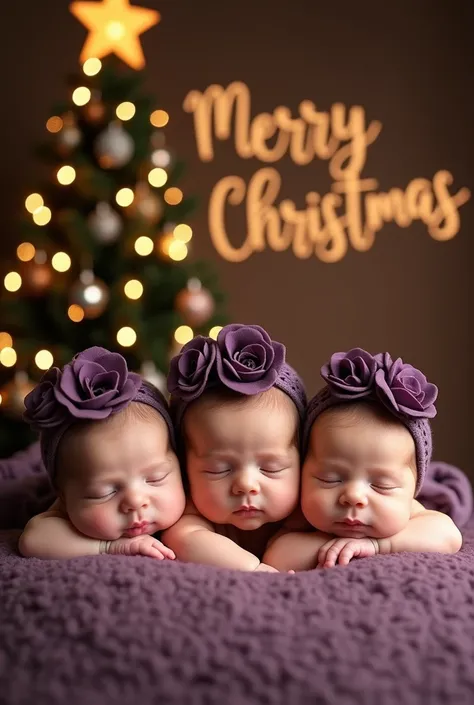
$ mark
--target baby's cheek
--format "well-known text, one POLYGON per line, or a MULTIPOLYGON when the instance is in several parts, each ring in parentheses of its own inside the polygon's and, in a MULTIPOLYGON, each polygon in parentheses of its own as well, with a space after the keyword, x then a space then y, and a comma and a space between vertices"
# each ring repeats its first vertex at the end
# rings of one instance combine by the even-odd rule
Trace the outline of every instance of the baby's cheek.
POLYGON ((321 492, 318 492, 314 490, 310 491, 303 488, 301 499, 301 507, 306 519, 314 526, 318 526, 322 521, 327 519, 329 513, 328 511, 327 502, 324 501, 324 497, 321 492))
POLYGON ((161 529, 169 528, 173 524, 182 516, 184 509, 186 500, 183 488, 177 487, 168 491, 166 495, 159 496, 155 501, 158 509, 158 515, 161 529))
POLYGON ((299 492, 299 484, 290 478, 286 483, 284 483, 278 488, 278 492, 276 498, 276 502, 286 514, 290 514, 298 506, 300 497, 299 492))
POLYGON ((410 508, 411 502, 386 502, 378 507, 377 516, 377 527, 381 537, 393 536, 406 527, 410 517, 410 508))
POLYGON ((105 505, 99 505, 82 511, 78 514, 76 524, 78 529, 86 535, 96 538, 106 540, 113 540, 119 537, 118 530, 116 524, 113 520, 113 515, 109 508, 105 505))

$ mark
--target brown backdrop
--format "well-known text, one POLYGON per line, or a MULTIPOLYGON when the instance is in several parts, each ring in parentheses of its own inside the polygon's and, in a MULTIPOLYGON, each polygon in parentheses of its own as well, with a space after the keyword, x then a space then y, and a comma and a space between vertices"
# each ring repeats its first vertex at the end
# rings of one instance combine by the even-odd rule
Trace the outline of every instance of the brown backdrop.
MULTIPOLYGON (((405 187, 413 177, 431 178, 438 169, 447 169, 455 176, 455 191, 464 186, 472 188, 474 104, 472 93, 473 60, 471 35, 474 17, 470 0, 449 3, 426 0, 393 3, 388 11, 381 2, 337 2, 253 0, 151 0, 141 3, 162 12, 162 24, 143 35, 148 68, 148 86, 170 113, 169 140, 189 165, 184 187, 201 198, 202 206, 194 221, 194 253, 214 260, 229 296, 233 320, 264 324, 275 337, 287 343, 290 361, 301 371, 312 394, 320 387, 319 368, 331 352, 358 345, 373 351, 386 349, 422 367, 441 388, 436 422, 436 457, 472 469, 468 440, 471 432, 470 389, 468 379, 471 344, 468 337, 471 283, 473 199, 461 208, 461 231, 449 242, 435 242, 420 221, 406 230, 388 223, 377 236, 374 247, 365 254, 350 249, 343 261, 328 265, 313 257, 302 262, 290 252, 278 253, 267 250, 238 265, 224 262, 214 250, 207 229, 207 201, 212 187, 225 174, 240 174, 246 181, 262 165, 255 159, 244 161, 237 156, 231 142, 217 143, 215 161, 204 165, 197 156, 191 116, 182 111, 182 102, 189 90, 241 80, 252 89, 252 115, 286 104, 295 113, 301 100, 310 99, 324 110, 336 102, 364 105, 368 118, 383 122, 382 136, 369 148, 364 175, 376 177, 382 190, 395 186, 405 187)), ((2 84, 2 164, 0 198, 2 221, 2 250, 11 252, 17 215, 41 168, 35 161, 30 147, 41 137, 51 106, 63 96, 65 74, 75 66, 86 32, 68 12, 66 0, 16 0, 0 9, 2 84)), ((298 168, 287 158, 277 165, 283 177, 282 195, 303 206, 306 191, 326 192, 330 186, 326 161, 298 168)))

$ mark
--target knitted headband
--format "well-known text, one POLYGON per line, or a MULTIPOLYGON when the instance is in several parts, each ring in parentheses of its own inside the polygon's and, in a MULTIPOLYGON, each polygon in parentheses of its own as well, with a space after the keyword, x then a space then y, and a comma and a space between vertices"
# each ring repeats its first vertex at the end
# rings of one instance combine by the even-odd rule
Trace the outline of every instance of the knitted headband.
POLYGON ((197 336, 183 347, 180 353, 171 360, 167 384, 171 397, 171 406, 177 427, 179 427, 187 406, 209 389, 227 388, 242 394, 252 396, 274 387, 286 393, 297 407, 300 418, 303 418, 306 402, 306 395, 302 381, 294 369, 285 362, 286 351, 284 345, 271 339, 266 331, 258 325, 231 324, 226 326, 220 331, 216 340, 209 337, 197 336))
POLYGON ((152 385, 145 381, 137 374, 128 371, 127 364, 123 356, 100 347, 91 347, 78 354, 61 370, 53 367, 45 373, 39 383, 26 397, 24 419, 35 430, 40 431, 40 443, 43 462, 53 480, 55 472, 55 461, 60 441, 66 431, 75 423, 86 420, 94 421, 104 419, 119 412, 134 402, 138 402, 149 405, 159 413, 166 422, 170 435, 171 442, 174 447, 173 428, 166 401, 161 393, 152 385))
POLYGON ((415 443, 417 470, 416 495, 421 488, 432 453, 432 435, 429 420, 437 414, 434 404, 438 394, 438 388, 433 384, 429 383, 422 372, 398 358, 394 362, 388 353, 380 353, 374 356, 359 348, 354 348, 346 353, 340 352, 332 355, 330 361, 321 368, 321 375, 327 384, 309 403, 307 410, 303 433, 303 450, 307 451, 311 429, 318 416, 327 409, 337 404, 361 401, 378 401, 401 422, 405 425, 411 434, 415 443))

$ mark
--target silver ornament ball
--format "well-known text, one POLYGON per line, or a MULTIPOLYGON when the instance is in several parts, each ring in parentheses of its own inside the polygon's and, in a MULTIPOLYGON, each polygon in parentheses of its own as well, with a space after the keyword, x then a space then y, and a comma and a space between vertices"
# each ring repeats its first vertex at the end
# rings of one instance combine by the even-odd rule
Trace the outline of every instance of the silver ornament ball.
POLYGON ((95 153, 101 167, 105 169, 116 169, 125 166, 133 156, 135 149, 134 141, 127 131, 119 124, 115 123, 111 123, 97 138, 95 145, 95 153))
POLYGON ((105 283, 94 275, 92 271, 88 270, 84 270, 80 275, 79 279, 73 286, 70 293, 70 303, 77 305, 83 309, 85 318, 90 319, 95 319, 102 315, 106 308, 109 300, 109 291, 105 283))
POLYGON ((119 214, 106 202, 99 202, 94 210, 90 215, 88 219, 89 226, 96 240, 101 243, 108 244, 115 242, 121 233, 123 224, 119 214))

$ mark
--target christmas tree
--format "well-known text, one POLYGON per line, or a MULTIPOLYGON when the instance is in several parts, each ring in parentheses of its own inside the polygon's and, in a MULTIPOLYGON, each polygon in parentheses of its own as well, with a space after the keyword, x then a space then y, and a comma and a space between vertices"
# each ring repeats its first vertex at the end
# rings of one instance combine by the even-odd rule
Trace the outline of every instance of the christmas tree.
POLYGON ((216 336, 222 323, 222 298, 214 275, 206 263, 188 261, 193 232, 188 221, 196 203, 178 187, 184 167, 168 144, 165 131, 170 116, 155 99, 143 94, 144 60, 138 35, 159 20, 158 12, 130 6, 127 0, 72 3, 71 10, 90 31, 82 53, 80 74, 69 77, 67 95, 46 121, 46 140, 37 151, 47 170, 45 181, 26 198, 16 255, 5 271, 0 307, 0 457, 26 446, 34 437, 21 419, 24 398, 47 368, 64 364, 78 351, 96 344, 120 352, 126 357, 129 367, 162 388, 170 357, 196 333, 216 336))

